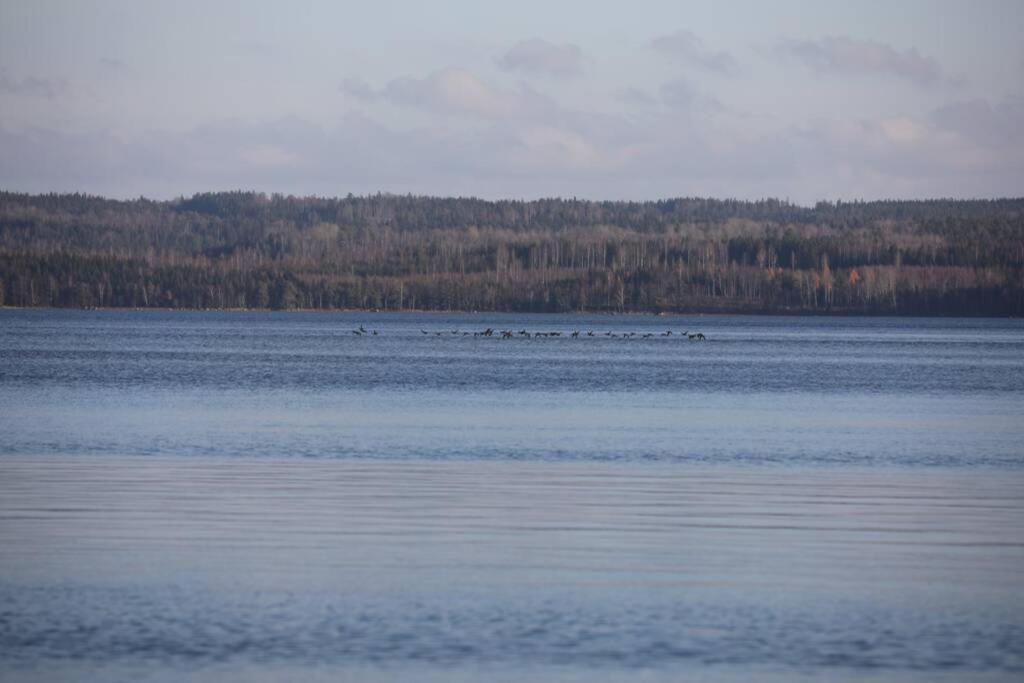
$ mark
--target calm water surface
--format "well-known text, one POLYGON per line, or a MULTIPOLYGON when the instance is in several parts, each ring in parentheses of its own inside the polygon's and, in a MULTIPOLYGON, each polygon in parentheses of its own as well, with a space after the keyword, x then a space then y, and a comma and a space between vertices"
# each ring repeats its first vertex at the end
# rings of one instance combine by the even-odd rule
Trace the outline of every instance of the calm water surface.
POLYGON ((712 317, 355 315, 0 311, 0 680, 439 680, 1010 680, 1024 676, 1024 327, 1022 321, 712 317), (563 332, 560 337, 500 339, 472 336, 485 328, 563 332), (704 344, 679 337, 684 329, 708 335, 704 344))

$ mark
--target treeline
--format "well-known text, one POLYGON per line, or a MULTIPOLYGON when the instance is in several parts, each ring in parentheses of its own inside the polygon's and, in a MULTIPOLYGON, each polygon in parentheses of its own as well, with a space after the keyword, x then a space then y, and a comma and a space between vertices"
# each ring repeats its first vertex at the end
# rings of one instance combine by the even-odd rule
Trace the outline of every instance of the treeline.
POLYGON ((326 199, 239 192, 202 194, 171 201, 118 201, 84 195, 29 195, 0 192, 0 304, 19 306, 325 309, 557 311, 698 311, 998 315, 1024 314, 1024 199, 853 202, 802 207, 778 200, 744 201, 687 198, 648 202, 598 202, 560 199, 510 201, 382 195, 326 199))

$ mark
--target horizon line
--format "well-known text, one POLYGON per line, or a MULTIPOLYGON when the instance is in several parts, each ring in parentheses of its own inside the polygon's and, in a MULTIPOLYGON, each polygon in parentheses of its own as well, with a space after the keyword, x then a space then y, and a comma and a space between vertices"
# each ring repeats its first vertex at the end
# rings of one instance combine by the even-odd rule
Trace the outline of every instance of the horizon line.
POLYGON ((143 201, 172 204, 206 195, 246 194, 261 196, 272 201, 278 199, 308 199, 341 201, 355 199, 370 199, 378 197, 475 201, 489 203, 524 203, 557 201, 583 203, 606 203, 632 205, 653 204, 676 201, 698 201, 731 202, 750 204, 773 202, 786 206, 805 209, 813 209, 823 204, 838 206, 845 204, 861 205, 883 203, 998 202, 1024 201, 1024 196, 970 197, 937 196, 921 198, 893 197, 866 199, 818 199, 812 204, 804 204, 785 198, 766 196, 755 199, 742 199, 737 197, 688 195, 667 196, 645 199, 596 199, 588 197, 554 195, 550 196, 488 198, 474 195, 403 193, 379 190, 374 193, 351 193, 330 195, 313 193, 305 194, 239 188, 207 190, 194 192, 190 195, 179 194, 169 197, 155 197, 143 195, 121 197, 83 191, 62 191, 30 192, 0 188, 0 195, 18 195, 28 197, 46 197, 79 196, 86 198, 128 203, 143 201))

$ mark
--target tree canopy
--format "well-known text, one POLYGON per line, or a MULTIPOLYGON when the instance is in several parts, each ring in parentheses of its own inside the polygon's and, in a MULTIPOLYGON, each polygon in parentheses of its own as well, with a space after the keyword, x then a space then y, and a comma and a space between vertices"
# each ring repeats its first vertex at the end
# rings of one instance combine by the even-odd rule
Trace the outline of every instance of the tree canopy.
POLYGON ((27 195, 0 191, 0 304, 20 306, 240 308, 333 308, 540 311, 708 311, 1010 315, 1024 314, 1024 199, 837 202, 805 207, 774 199, 755 201, 683 198, 644 202, 592 201, 554 198, 529 201, 378 195, 335 198, 282 196, 242 191, 200 194, 170 201, 114 200, 80 194, 27 195))

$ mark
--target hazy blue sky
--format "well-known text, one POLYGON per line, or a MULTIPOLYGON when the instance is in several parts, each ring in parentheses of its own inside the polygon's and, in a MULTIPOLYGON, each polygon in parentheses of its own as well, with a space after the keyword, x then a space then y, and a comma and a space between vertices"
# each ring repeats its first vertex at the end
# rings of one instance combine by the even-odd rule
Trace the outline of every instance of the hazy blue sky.
POLYGON ((384 191, 493 197, 575 196, 637 199, 687 195, 788 198, 804 203, 837 198, 1024 196, 1024 1, 918 2, 542 2, 288 2, 0 0, 0 188, 30 192, 79 190, 113 196, 170 197, 202 190, 240 188, 323 195, 384 191))

